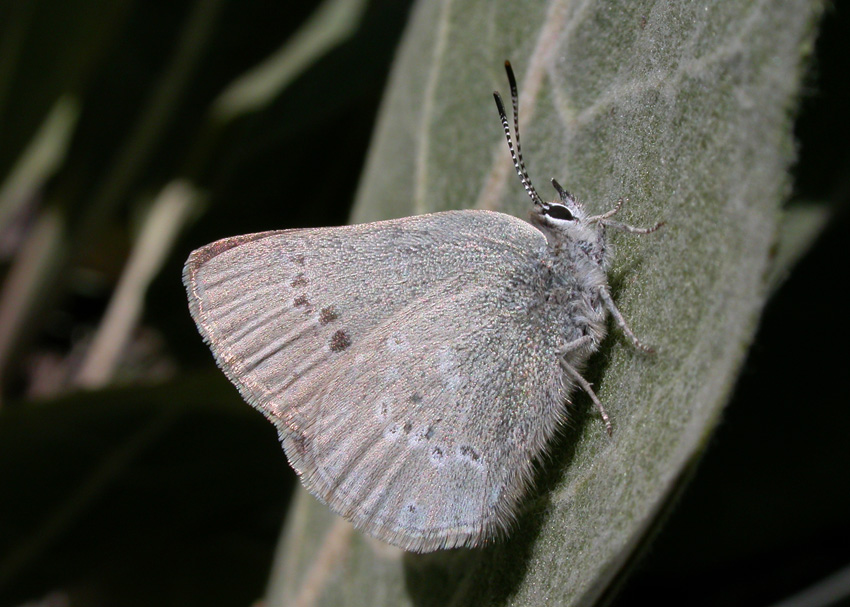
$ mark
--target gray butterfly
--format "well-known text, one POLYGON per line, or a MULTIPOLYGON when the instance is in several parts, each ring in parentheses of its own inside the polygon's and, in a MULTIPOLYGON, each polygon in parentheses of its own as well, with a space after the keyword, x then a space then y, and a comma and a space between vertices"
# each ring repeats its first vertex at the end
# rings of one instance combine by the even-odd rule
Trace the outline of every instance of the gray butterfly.
POLYGON ((643 234, 659 228, 639 229, 611 221, 623 202, 604 215, 588 216, 580 203, 552 179, 560 200, 545 203, 533 188, 522 161, 517 116, 517 86, 509 63, 505 62, 512 94, 516 148, 499 93, 494 93, 514 165, 534 205, 530 223, 505 214, 478 210, 453 211, 345 227, 273 231, 224 239, 192 252, 183 270, 191 313, 222 370, 250 403, 276 425, 288 460, 309 492, 359 528, 384 541, 417 552, 485 544, 509 528, 539 457, 565 417, 565 401, 576 384, 589 394, 600 411, 610 434, 611 424, 601 404, 580 372, 603 338, 609 313, 636 347, 647 351, 633 335, 611 298, 606 275, 605 227, 643 234))

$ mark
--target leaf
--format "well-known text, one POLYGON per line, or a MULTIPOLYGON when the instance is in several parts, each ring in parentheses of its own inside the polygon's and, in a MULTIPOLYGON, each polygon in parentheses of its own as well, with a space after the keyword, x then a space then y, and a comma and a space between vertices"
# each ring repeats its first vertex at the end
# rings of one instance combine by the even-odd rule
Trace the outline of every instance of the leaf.
POLYGON ((774 258, 769 273, 768 284, 772 292, 777 290, 788 276, 791 271, 812 246, 817 237, 821 233, 833 214, 832 206, 824 202, 797 201, 786 209, 780 225, 774 258))
POLYGON ((236 392, 221 374, 211 368, 206 374, 188 375, 159 385, 84 392, 0 411, 0 516, 0 604, 17 604, 54 590, 69 595, 69 604, 163 604, 179 595, 183 604, 245 605, 260 592, 280 512, 288 491, 286 465, 276 446, 273 428, 241 402, 236 392))
POLYGON ((212 111, 223 121, 265 106, 320 57, 352 35, 359 24, 365 5, 364 0, 325 0, 305 24, 271 56, 254 68, 237 78, 214 102, 212 111))
POLYGON ((613 418, 616 434, 609 440, 584 395, 576 394, 571 423, 545 462, 521 520, 507 541, 479 550, 462 550, 425 555, 404 554, 349 530, 303 492, 285 531, 268 599, 268 604, 437 605, 447 604, 594 605, 625 567, 702 452, 728 398, 767 297, 771 248, 778 235, 779 209, 787 193, 792 152, 791 122, 821 3, 799 0, 781 4, 737 3, 694 5, 639 3, 477 3, 460 0, 418 3, 395 65, 353 217, 358 222, 453 208, 489 208, 525 216, 529 204, 512 169, 490 91, 508 92, 501 62, 509 57, 518 76, 524 149, 530 172, 541 193, 548 188, 544 179, 555 177, 596 212, 606 211, 621 195, 631 200, 621 215, 636 226, 666 220, 664 232, 645 237, 616 236, 611 275, 618 304, 638 335, 658 348, 656 357, 640 356, 614 331, 587 373, 613 418))

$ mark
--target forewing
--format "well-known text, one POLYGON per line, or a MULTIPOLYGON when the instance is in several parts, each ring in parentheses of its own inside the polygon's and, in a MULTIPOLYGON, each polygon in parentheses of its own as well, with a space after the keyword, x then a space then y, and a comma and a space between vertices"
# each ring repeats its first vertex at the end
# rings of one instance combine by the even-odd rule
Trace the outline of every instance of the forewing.
POLYGON ((480 211, 456 211, 356 226, 272 232, 222 240, 192 253, 184 271, 192 315, 220 365, 247 400, 277 424, 288 459, 308 489, 337 512, 378 537, 412 550, 478 544, 508 522, 530 472, 531 462, 555 427, 563 398, 554 343, 550 343, 533 312, 541 295, 539 262, 546 245, 543 235, 527 223, 505 215, 480 211))

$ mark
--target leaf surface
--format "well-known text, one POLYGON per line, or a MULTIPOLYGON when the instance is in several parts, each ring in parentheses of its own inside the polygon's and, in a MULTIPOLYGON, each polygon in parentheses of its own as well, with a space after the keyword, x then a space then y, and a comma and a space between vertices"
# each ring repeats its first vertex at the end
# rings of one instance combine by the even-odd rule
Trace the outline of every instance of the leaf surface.
POLYGON ((455 208, 495 209, 525 217, 530 205, 513 170, 490 91, 509 92, 502 64, 509 57, 518 76, 523 147, 530 174, 542 196, 555 196, 546 181, 553 176, 595 212, 605 212, 620 196, 630 199, 620 216, 633 225, 668 224, 661 232, 645 237, 614 234, 611 277, 617 303, 637 335, 658 348, 656 356, 641 356, 614 330, 586 374, 614 419, 614 438, 608 438, 585 395, 576 394, 570 425, 552 448, 517 526, 507 541, 482 549, 421 555, 405 554, 351 531, 305 493, 285 530, 268 604, 433 605, 588 605, 596 603, 623 570, 692 465, 697 462, 729 396, 769 292, 768 278, 793 156, 792 119, 821 4, 815 2, 690 4, 643 2, 569 2, 532 3, 447 1, 417 4, 393 71, 352 220, 361 222, 455 208))

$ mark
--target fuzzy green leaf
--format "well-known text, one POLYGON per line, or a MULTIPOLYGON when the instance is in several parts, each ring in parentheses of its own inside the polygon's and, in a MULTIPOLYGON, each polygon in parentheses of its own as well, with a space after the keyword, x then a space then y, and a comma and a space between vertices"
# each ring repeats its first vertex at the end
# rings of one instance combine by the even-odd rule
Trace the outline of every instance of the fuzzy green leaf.
POLYGON ((614 330, 587 374, 612 416, 616 432, 609 439, 584 394, 576 394, 570 426, 553 446, 516 528, 508 540, 488 548, 421 555, 405 554, 351 531, 311 498, 303 494, 284 534, 268 604, 437 605, 448 604, 591 605, 611 588, 703 450, 732 389, 767 296, 771 253, 789 183, 787 170, 793 159, 791 123, 821 4, 807 0, 768 3, 733 2, 702 4, 639 2, 572 3, 558 0, 548 3, 447 1, 418 3, 395 65, 353 218, 357 222, 456 208, 487 208, 525 216, 530 206, 512 168, 490 91, 509 93, 501 62, 509 57, 518 76, 525 157, 539 192, 554 195, 545 180, 554 176, 594 212, 607 211, 620 196, 629 198, 622 219, 638 226, 666 220, 664 231, 648 236, 615 235, 611 278, 618 304, 637 335, 658 348, 656 356, 641 356, 614 330))

